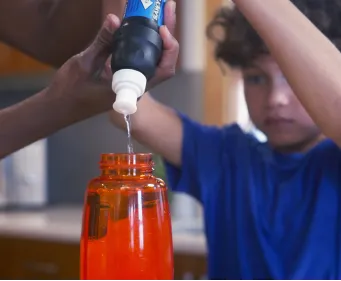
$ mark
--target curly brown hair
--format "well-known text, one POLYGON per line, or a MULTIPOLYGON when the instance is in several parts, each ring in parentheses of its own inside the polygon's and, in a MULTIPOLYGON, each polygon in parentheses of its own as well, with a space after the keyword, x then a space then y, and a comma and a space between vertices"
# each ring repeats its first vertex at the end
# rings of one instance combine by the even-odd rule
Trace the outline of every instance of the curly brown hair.
MULTIPOLYGON (((215 59, 222 61, 233 67, 244 67, 250 64, 251 61, 263 54, 268 54, 269 52, 266 46, 262 40, 240 12, 237 8, 224 6, 217 13, 207 28, 207 36, 216 43, 215 50, 215 59), (217 30, 221 31, 220 32, 223 36, 217 36, 217 30)), ((338 49, 341 50, 341 0, 290 0, 326 37, 331 40, 338 49)))

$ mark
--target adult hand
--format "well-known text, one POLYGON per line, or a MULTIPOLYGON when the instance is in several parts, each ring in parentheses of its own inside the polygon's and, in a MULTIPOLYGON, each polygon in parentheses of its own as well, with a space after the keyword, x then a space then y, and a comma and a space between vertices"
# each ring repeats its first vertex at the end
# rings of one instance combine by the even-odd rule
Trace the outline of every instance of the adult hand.
POLYGON ((65 63, 57 72, 52 82, 47 90, 48 94, 60 98, 66 99, 73 103, 76 110, 85 111, 89 111, 89 115, 104 112, 110 110, 115 99, 115 95, 111 88, 111 83, 112 75, 109 66, 105 64, 111 54, 111 44, 114 33, 120 25, 120 21, 118 17, 114 15, 108 15, 101 29, 92 44, 86 50, 79 54, 74 56, 65 63))
POLYGON ((64 64, 57 72, 49 86, 40 92, 21 102, 5 109, 0 110, 0 125, 1 129, 0 140, 0 158, 4 157, 9 154, 39 139, 44 138, 54 133, 59 130, 77 122, 83 120, 110 109, 115 98, 115 94, 111 91, 111 72, 103 66, 110 55, 110 50, 112 35, 119 26, 120 22, 116 16, 110 15, 106 20, 96 38, 90 46, 82 53, 73 57, 64 64))
MULTIPOLYGON (((108 15, 101 29, 93 43, 83 52, 73 57, 64 64, 57 72, 54 79, 48 88, 48 92, 52 95, 56 95, 74 102, 75 109, 83 112, 87 111, 92 115, 110 110, 116 97, 111 88, 112 75, 110 67, 110 60, 112 40, 114 33, 120 25, 120 21, 118 17, 114 15, 108 15)), ((165 9, 165 25, 160 28, 160 34, 163 40, 163 52, 161 60, 157 68, 155 76, 148 82, 147 89, 148 90, 174 75, 179 51, 179 44, 172 34, 174 33, 176 22, 175 10, 176 6, 175 2, 171 0, 166 2, 165 9)))
MULTIPOLYGON (((86 50, 70 59, 59 69, 48 87, 42 91, 22 102, 0 111, 0 123, 2 132, 0 136, 0 158, 1 158, 37 140, 75 123, 93 116, 110 110, 115 99, 115 95, 111 88, 112 74, 108 63, 111 53, 112 38, 114 33, 120 25, 120 20, 114 15, 108 15, 101 29, 93 42, 86 50)), ((175 4, 172 0, 166 4, 165 16, 166 26, 162 27, 160 31, 164 44, 164 52, 155 76, 148 85, 148 89, 156 85, 174 74, 179 48, 177 42, 171 34, 175 27, 175 4)))

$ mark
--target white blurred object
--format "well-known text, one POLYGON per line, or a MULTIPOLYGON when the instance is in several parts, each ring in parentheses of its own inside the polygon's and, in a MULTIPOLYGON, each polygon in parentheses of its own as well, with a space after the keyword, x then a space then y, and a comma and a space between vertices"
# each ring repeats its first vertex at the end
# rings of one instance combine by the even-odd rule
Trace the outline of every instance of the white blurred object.
POLYGON ((181 44, 180 53, 180 57, 181 69, 188 72, 192 72, 203 71, 205 67, 205 47, 206 37, 204 31, 206 27, 205 15, 206 1, 202 0, 188 0, 184 1, 180 1, 181 9, 182 11, 181 16, 181 29, 180 40, 181 44))
POLYGON ((183 193, 173 192, 172 195, 173 196, 171 208, 172 217, 175 219, 181 218, 183 220, 190 220, 203 217, 202 216, 202 207, 199 202, 192 197, 188 195, 183 193))
POLYGON ((40 140, 14 153, 5 159, 5 182, 6 204, 7 206, 22 207, 39 207, 44 206, 47 202, 47 163, 46 154, 47 140, 40 140))
POLYGON ((0 207, 5 207, 7 203, 6 185, 6 181, 5 164, 5 160, 1 160, 0 163, 0 207))

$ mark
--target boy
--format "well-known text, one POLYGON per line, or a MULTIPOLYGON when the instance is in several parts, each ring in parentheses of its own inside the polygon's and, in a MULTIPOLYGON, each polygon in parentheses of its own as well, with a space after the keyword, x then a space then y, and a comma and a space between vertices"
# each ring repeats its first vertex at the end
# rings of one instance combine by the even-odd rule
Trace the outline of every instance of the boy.
MULTIPOLYGON (((220 24, 226 31, 226 38, 217 44, 217 58, 234 67, 240 68, 244 78, 246 100, 251 118, 257 127, 267 135, 268 142, 263 144, 245 133, 236 125, 219 128, 201 125, 155 101, 146 93, 139 102, 137 112, 133 117, 133 134, 136 139, 162 155, 166 160, 170 187, 175 191, 185 192, 195 197, 203 204, 208 248, 208 275, 210 279, 341 279, 341 148, 341 81, 339 77, 341 66, 341 56, 335 47, 340 47, 341 30, 340 26, 341 0, 234 0, 238 10, 222 9, 210 26, 210 30, 220 24), (324 37, 299 11, 303 13, 324 33, 324 37), (334 46, 325 36, 334 42, 334 46)), ((112 113, 112 121, 124 128, 122 117, 112 113)))

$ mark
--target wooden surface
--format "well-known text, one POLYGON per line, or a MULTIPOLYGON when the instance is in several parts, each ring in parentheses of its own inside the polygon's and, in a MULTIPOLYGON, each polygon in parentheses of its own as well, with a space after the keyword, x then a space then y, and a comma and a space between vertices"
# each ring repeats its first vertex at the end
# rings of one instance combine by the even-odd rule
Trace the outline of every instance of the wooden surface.
MULTIPOLYGON (((211 41, 207 40, 206 53, 205 60, 206 58, 206 68, 204 72, 204 97, 203 101, 204 109, 204 122, 207 124, 221 125, 223 122, 224 109, 222 105, 225 100, 224 92, 223 77, 222 71, 219 65, 214 58, 214 45, 211 41)), ((217 10, 222 4, 222 0, 206 0, 206 16, 205 20, 207 25, 211 22, 217 10)))
POLYGON ((23 54, 15 49, 4 44, 0 44, 0 75, 26 74, 38 73, 42 73, 50 69, 50 67, 39 62, 35 60, 30 57, 23 54))
MULTIPOLYGON (((237 121, 238 89, 240 85, 241 77, 239 71, 232 70, 222 63, 220 65, 214 58, 214 43, 207 39, 206 48, 206 66, 204 74, 204 98, 203 102, 204 106, 204 123, 212 125, 218 125, 220 126, 225 124, 237 121)), ((206 26, 210 23, 218 9, 223 5, 231 5, 230 0, 206 0, 206 26)))
POLYGON ((7 237, 2 237, 0 240, 0 279, 15 279, 19 280, 28 279, 56 280, 61 279, 79 279, 79 245, 46 242, 44 241, 29 240, 7 237))
MULTIPOLYGON (((73 243, 68 244, 27 239, 15 238, 9 236, 0 236, 0 279, 14 279, 25 280, 29 279, 46 280, 72 280, 79 279, 79 264, 80 260, 79 256, 79 244, 73 243)), ((174 280, 185 279, 190 279, 194 280, 205 279, 206 271, 206 258, 200 255, 176 254, 174 258, 174 280)))

